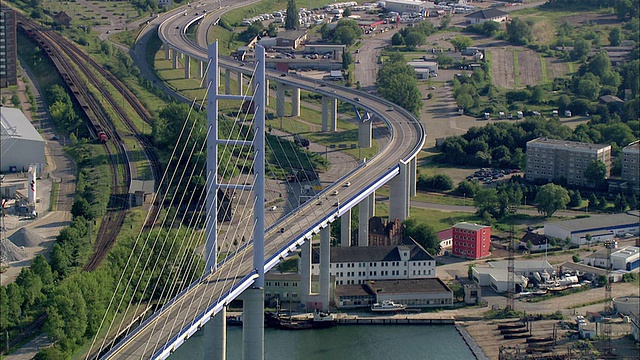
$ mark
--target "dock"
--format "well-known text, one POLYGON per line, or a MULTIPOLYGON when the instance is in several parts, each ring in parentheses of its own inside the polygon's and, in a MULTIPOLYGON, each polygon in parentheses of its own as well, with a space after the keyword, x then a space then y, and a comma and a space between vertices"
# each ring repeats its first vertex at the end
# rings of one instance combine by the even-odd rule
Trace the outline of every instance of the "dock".
POLYGON ((454 325, 455 321, 453 317, 443 316, 436 314, 423 313, 421 314, 397 314, 385 316, 384 315, 380 316, 360 315, 336 314, 338 324, 343 325, 454 325))

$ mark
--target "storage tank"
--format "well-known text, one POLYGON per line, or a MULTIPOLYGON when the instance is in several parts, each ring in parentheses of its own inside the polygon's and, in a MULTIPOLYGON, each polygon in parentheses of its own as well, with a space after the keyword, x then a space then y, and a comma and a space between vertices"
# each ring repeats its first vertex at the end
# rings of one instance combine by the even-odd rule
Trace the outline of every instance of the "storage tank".
POLYGON ((615 309, 618 313, 628 315, 631 313, 640 314, 640 296, 625 296, 621 297, 617 297, 612 299, 613 304, 615 309))
POLYGON ((35 204, 36 202, 36 168, 35 166, 31 166, 29 167, 28 176, 28 204, 35 204))

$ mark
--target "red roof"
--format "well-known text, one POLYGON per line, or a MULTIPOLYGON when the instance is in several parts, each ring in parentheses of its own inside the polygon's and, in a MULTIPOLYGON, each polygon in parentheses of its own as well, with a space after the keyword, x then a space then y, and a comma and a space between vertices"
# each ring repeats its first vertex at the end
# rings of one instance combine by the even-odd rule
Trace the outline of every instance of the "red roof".
POLYGON ((441 241, 448 239, 452 239, 453 237, 453 229, 451 228, 449 229, 443 230, 437 233, 437 236, 440 242, 441 241))

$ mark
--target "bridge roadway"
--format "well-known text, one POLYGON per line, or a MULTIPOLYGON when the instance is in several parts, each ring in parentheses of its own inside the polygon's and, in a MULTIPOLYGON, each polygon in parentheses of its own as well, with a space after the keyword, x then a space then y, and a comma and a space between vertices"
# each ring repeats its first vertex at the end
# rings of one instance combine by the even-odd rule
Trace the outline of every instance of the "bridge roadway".
MULTIPOLYGON (((391 130, 391 140, 379 153, 367 162, 359 166, 341 179, 270 227, 265 233, 265 272, 273 267, 288 254, 370 194, 390 180, 399 173, 398 162, 405 162, 416 156, 424 144, 426 136, 423 126, 413 115, 383 99, 349 88, 334 85, 313 79, 296 76, 281 77, 279 72, 267 71, 268 79, 356 104, 383 120, 391 130), (340 197, 326 195, 340 188, 340 197), (348 187, 343 186, 347 181, 352 184, 348 187), (333 206, 338 199, 341 205, 333 206)), ((252 266, 253 245, 249 244, 219 265, 217 270, 202 280, 195 283, 141 325, 102 358, 112 359, 131 359, 164 358, 200 328, 225 305, 250 287, 257 275, 252 266)), ((193 18, 189 14, 199 10, 189 8, 187 17, 182 11, 160 24, 158 33, 163 43, 170 43, 171 47, 199 60, 207 61, 206 48, 193 43, 184 36, 184 27, 193 24, 193 18), (174 32, 177 25, 180 31, 174 32)), ((220 66, 236 72, 252 73, 251 64, 243 65, 230 59, 221 59, 220 66)), ((218 16, 227 9, 223 7, 219 12, 207 9, 207 16, 218 16)))

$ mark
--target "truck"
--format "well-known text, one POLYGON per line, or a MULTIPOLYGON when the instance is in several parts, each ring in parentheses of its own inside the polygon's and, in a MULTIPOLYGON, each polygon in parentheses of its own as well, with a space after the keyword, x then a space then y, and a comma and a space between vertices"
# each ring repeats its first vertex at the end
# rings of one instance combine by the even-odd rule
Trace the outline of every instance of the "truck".
POLYGON ((516 115, 518 119, 522 119, 524 116, 522 111, 518 111, 517 110, 516 115))

